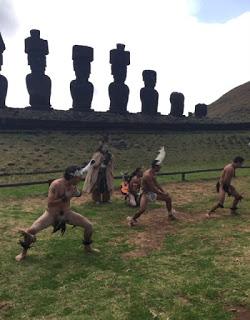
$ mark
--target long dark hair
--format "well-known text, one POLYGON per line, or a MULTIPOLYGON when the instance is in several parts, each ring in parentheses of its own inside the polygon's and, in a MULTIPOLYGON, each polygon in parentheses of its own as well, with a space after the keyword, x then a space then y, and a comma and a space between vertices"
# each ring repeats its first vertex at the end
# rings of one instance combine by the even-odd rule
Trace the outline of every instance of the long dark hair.
POLYGON ((74 165, 67 167, 65 170, 64 174, 64 178, 67 180, 69 180, 73 178, 76 171, 81 169, 81 167, 76 165, 74 165))
POLYGON ((131 174, 129 177, 128 181, 129 183, 134 176, 135 176, 142 170, 141 167, 137 167, 131 174))

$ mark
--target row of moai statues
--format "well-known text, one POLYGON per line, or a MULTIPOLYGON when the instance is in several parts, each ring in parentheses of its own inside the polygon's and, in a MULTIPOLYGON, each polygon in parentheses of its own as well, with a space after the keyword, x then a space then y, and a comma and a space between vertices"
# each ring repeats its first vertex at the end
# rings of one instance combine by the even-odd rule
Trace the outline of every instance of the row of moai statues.
MULTIPOLYGON (((48 42, 40 37, 40 31, 34 29, 30 31, 30 36, 25 39, 25 52, 27 55, 31 73, 26 76, 26 84, 29 95, 30 108, 33 110, 39 110, 48 111, 52 109, 50 104, 51 90, 51 79, 45 74, 46 64, 46 57, 49 53, 48 42)), ((79 45, 73 45, 72 55, 73 65, 76 78, 70 82, 70 90, 72 98, 72 111, 88 112, 93 111, 91 108, 94 90, 94 86, 89 80, 91 72, 91 63, 94 59, 94 51, 91 47, 79 45)), ((127 107, 129 96, 129 88, 125 83, 127 75, 127 68, 130 64, 130 52, 125 50, 125 44, 117 44, 116 48, 110 51, 110 56, 111 72, 114 81, 110 84, 108 89, 110 101, 110 107, 108 111, 112 113, 123 114, 127 114, 127 107)), ((154 115, 158 115, 158 104, 159 94, 155 88, 157 79, 157 73, 153 70, 143 70, 142 75, 144 86, 140 91, 141 109, 141 114, 154 115)), ((169 114, 175 117, 182 117, 184 110, 184 96, 182 93, 174 92, 170 95, 171 110, 169 114)), ((6 107, 5 102, 7 91, 7 80, 4 76, 0 75, 0 108, 6 107)), ((207 115, 207 105, 203 104, 195 105, 195 117, 203 117, 207 115)), ((5 46, 0 32, 0 70, 3 63, 3 53, 5 46)))

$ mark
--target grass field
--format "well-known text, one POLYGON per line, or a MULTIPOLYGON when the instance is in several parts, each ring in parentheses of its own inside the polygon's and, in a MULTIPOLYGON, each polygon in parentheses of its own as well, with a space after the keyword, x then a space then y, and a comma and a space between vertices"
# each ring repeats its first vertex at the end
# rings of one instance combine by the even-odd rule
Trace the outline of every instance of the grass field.
MULTIPOLYGON (((126 225, 126 217, 134 213, 134 209, 126 207, 118 192, 114 194, 112 205, 96 206, 90 202, 89 198, 75 199, 72 203, 73 208, 90 219, 94 225, 94 245, 101 250, 99 254, 89 255, 84 253, 81 245, 82 229, 69 227, 63 238, 58 234, 51 234, 51 229, 41 232, 27 259, 21 263, 16 263, 14 258, 19 251, 17 230, 21 227, 28 227, 44 210, 46 202, 47 185, 0 189, 0 217, 1 245, 0 258, 1 264, 0 295, 0 319, 73 320, 138 320, 150 319, 163 320, 248 320, 250 315, 250 231, 249 218, 250 210, 249 171, 241 170, 233 183, 240 192, 244 192, 244 199, 240 205, 240 215, 236 217, 230 216, 229 209, 232 199, 227 199, 225 209, 219 210, 215 218, 208 220, 203 216, 216 200, 215 187, 215 174, 191 175, 188 182, 178 182, 177 178, 163 177, 159 179, 171 194, 179 220, 175 222, 168 221, 163 203, 154 203, 140 220, 139 226, 131 229, 126 225)), ((130 149, 113 149, 117 164, 117 174, 127 163, 128 169, 133 169, 139 161, 145 165, 152 160, 160 144, 168 145, 168 154, 164 171, 174 171, 178 169, 194 169, 221 166, 230 161, 232 157, 239 154, 248 159, 250 149, 247 145, 248 132, 241 133, 209 134, 198 133, 189 135, 179 134, 169 134, 143 137, 139 135, 114 136, 114 140, 125 139, 129 145, 130 149), (142 159, 131 151, 132 148, 137 148, 142 154, 142 159), (135 147, 143 142, 143 146, 135 147)), ((73 153, 74 163, 79 163, 82 155, 90 157, 97 137, 88 136, 88 143, 84 144, 88 151, 82 147, 78 154, 74 155, 77 139, 73 143, 66 139, 63 134, 55 134, 56 139, 61 139, 61 143, 52 139, 52 132, 45 142, 45 136, 37 136, 37 143, 34 136, 25 137, 31 141, 24 147, 24 135, 14 137, 10 134, 0 136, 2 142, 6 144, 6 154, 1 159, 1 167, 17 171, 22 166, 26 169, 26 161, 30 161, 32 170, 44 165, 25 158, 17 160, 17 155, 34 154, 34 148, 58 148, 62 153, 69 149, 73 153), (16 166, 6 166, 7 161, 15 162, 16 166), (12 140, 15 147, 9 148, 12 140)), ((63 157, 59 167, 65 167, 68 160, 63 157)))

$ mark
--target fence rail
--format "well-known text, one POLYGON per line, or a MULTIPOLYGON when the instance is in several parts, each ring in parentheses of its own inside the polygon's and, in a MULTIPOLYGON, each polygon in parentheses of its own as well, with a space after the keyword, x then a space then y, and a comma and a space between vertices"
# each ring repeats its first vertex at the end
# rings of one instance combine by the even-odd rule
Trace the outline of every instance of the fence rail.
MULTIPOLYGON (((180 175, 181 177, 181 181, 186 181, 186 175, 189 174, 201 173, 214 172, 220 171, 224 168, 216 168, 212 169, 200 169, 196 170, 180 171, 164 173, 159 173, 158 176, 169 176, 180 175)), ((21 172, 5 173, 0 173, 0 177, 15 176, 29 175, 44 174, 57 173, 61 173, 65 170, 52 170, 48 171, 41 171, 25 172, 19 173, 21 172)), ((31 181, 12 183, 0 184, 0 188, 9 187, 25 186, 32 185, 48 184, 50 183, 52 179, 49 179, 45 180, 35 181, 31 181)), ((249 165, 244 167, 238 169, 250 169, 249 165)), ((122 179, 122 176, 115 176, 114 179, 122 179)))

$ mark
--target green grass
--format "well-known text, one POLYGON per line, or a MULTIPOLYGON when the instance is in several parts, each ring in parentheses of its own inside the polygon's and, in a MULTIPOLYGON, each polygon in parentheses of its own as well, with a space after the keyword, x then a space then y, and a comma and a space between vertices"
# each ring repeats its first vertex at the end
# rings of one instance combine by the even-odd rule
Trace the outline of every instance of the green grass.
MULTIPOLYGON (((121 198, 116 197, 111 205, 97 207, 91 203, 73 202, 72 208, 90 219, 94 225, 94 245, 102 251, 97 255, 87 255, 83 253, 81 242, 82 230, 69 227, 64 237, 57 234, 51 234, 51 229, 41 232, 26 261, 19 264, 15 262, 14 257, 19 252, 17 229, 21 227, 28 227, 43 211, 46 204, 47 185, 42 185, 0 189, 0 262, 0 319, 93 320, 145 320, 149 319, 164 320, 227 320, 235 318, 229 310, 241 306, 250 310, 250 239, 249 216, 250 208, 249 169, 237 170, 237 177, 234 183, 237 189, 244 192, 244 199, 240 205, 240 217, 231 217, 226 209, 220 210, 219 218, 199 221, 198 217, 209 209, 216 202, 215 185, 219 172, 192 174, 186 176, 187 182, 181 182, 181 176, 159 176, 158 179, 172 195, 175 209, 189 215, 193 220, 184 220, 170 223, 171 228, 162 239, 162 247, 149 251, 147 256, 137 256, 132 259, 125 258, 127 254, 137 251, 140 245, 133 239, 148 234, 152 227, 150 223, 142 222, 138 228, 131 229, 126 226, 126 217, 136 211, 125 206, 121 198)), ((138 166, 148 167, 161 145, 165 145, 168 153, 161 172, 167 172, 222 167, 237 155, 243 156, 248 164, 250 149, 248 144, 250 132, 208 132, 180 133, 144 134, 111 134, 111 142, 115 163, 115 174, 119 175, 121 171, 131 171, 138 166), (128 145, 128 149, 118 149, 115 145, 122 138, 128 145)), ((47 132, 21 133, 0 134, 0 145, 3 153, 0 162, 0 172, 5 172, 62 169, 71 164, 80 164, 90 158, 98 143, 99 134, 47 132)), ((0 178, 0 183, 24 180, 55 178, 61 174, 44 176, 0 178)), ((163 208, 163 204, 158 203, 150 206, 151 218, 157 217, 153 210, 163 208)), ((232 199, 227 199, 226 208, 230 207, 232 199)), ((158 236, 151 231, 149 240, 158 236)), ((117 189, 121 181, 116 180, 115 184, 117 189)))
MULTIPOLYGON (((241 177, 236 179, 235 184, 239 191, 246 190, 245 199, 241 204, 240 217, 230 217, 225 209, 220 211, 221 216, 216 219, 191 222, 185 220, 172 223, 176 231, 166 233, 161 249, 151 251, 147 256, 125 259, 123 255, 134 250, 139 246, 129 241, 140 233, 146 232, 150 225, 143 225, 134 229, 128 228, 125 221, 127 215, 132 213, 136 210, 126 207, 120 198, 115 198, 113 204, 98 207, 88 202, 82 205, 73 202, 73 208, 90 219, 94 224, 94 244, 102 251, 98 255, 84 255, 81 244, 82 230, 69 227, 64 237, 57 234, 52 235, 49 229, 38 234, 38 240, 26 261, 18 264, 14 259, 19 250, 16 231, 18 227, 28 227, 44 209, 42 201, 45 197, 45 190, 38 186, 30 198, 30 187, 10 189, 12 193, 6 193, 9 201, 1 201, 0 211, 1 245, 0 259, 1 263, 0 298, 1 304, 0 319, 74 319, 78 320, 99 319, 129 320, 140 319, 187 320, 191 319, 220 320, 234 319, 228 309, 241 305, 250 309, 250 246, 249 213, 250 209, 249 192, 250 177, 241 177), (38 204, 33 203, 38 198, 38 204)), ((215 180, 204 181, 200 180, 181 183, 172 182, 165 185, 172 195, 175 207, 182 212, 187 212, 194 218, 211 207, 217 197, 214 191, 215 180), (184 194, 185 199, 180 200, 184 194)), ((150 210, 163 207, 160 203, 150 206, 150 210)), ((226 208, 230 206, 231 198, 226 201, 226 208)))

